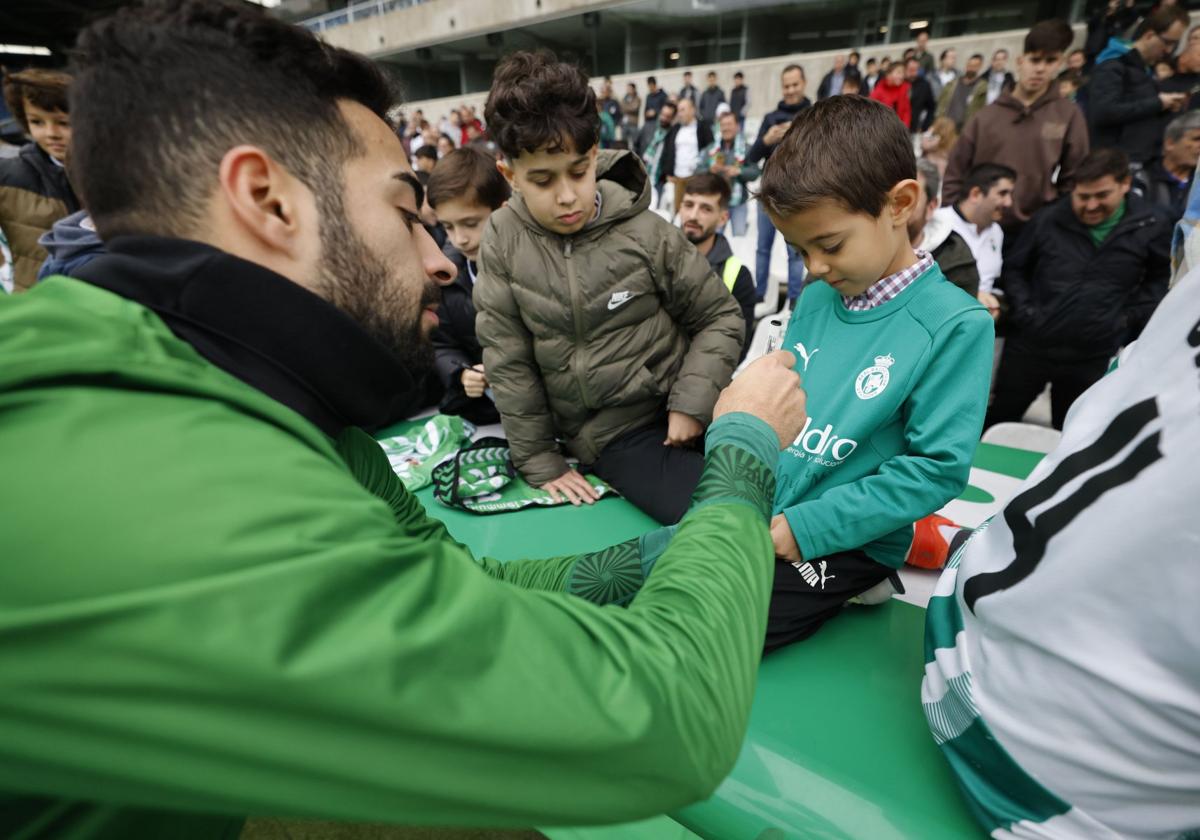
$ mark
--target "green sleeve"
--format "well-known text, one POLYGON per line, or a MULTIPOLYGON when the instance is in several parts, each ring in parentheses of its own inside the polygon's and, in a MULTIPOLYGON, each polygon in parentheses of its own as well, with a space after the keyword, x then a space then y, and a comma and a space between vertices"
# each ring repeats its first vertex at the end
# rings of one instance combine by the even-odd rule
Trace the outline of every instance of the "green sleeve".
POLYGON ((0 572, 0 697, 0 791, 196 812, 281 814, 416 825, 523 826, 629 821, 664 812, 708 796, 733 765, 744 737, 763 640, 773 563, 764 499, 772 494, 771 466, 733 443, 713 447, 698 506, 687 515, 629 608, 604 607, 562 593, 525 590, 485 574, 462 547, 423 526, 409 529, 394 506, 365 490, 339 461, 268 423, 187 397, 126 391, 111 398, 89 396, 88 417, 117 417, 85 438, 62 434, 69 417, 43 431, 33 427, 8 464, 28 479, 0 494, 11 519, 4 543, 21 559, 20 574, 0 572), (51 442, 65 462, 95 466, 68 479, 37 466, 51 442), (48 497, 72 513, 72 528, 53 528, 48 497), (80 533, 89 535, 87 558, 79 557, 80 533))
POLYGON ((853 482, 834 487, 816 498, 782 510, 803 557, 810 559, 863 546, 915 522, 944 506, 964 490, 986 410, 994 337, 991 317, 980 307, 974 307, 945 329, 946 336, 930 344, 930 361, 902 407, 906 452, 883 462, 875 473, 853 482))

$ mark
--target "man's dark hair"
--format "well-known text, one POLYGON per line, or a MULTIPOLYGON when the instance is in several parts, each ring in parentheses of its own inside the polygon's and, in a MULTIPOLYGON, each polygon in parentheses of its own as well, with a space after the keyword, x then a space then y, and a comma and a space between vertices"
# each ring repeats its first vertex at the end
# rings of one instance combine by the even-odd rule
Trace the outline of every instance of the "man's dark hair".
POLYGON ((911 57, 915 56, 916 52, 915 48, 910 47, 905 50, 902 57, 903 61, 907 62, 911 57))
POLYGON ((1028 55, 1037 53, 1046 54, 1062 53, 1069 47, 1073 40, 1074 34, 1070 26, 1066 21, 1059 19, 1053 19, 1036 22, 1024 38, 1024 53, 1028 55))
POLYGON ((1059 74, 1056 80, 1057 83, 1068 82, 1074 85, 1076 89, 1081 88, 1083 84, 1084 80, 1082 73, 1078 70, 1068 69, 1059 74))
POLYGON ((868 65, 866 66, 877 65, 877 62, 878 63, 876 59, 872 57, 868 59, 866 63, 868 65))
POLYGON ((686 77, 691 76, 693 72, 689 69, 690 70, 685 70, 683 74, 685 78, 686 77))
POLYGON ((849 58, 857 58, 861 59, 861 53, 856 50, 852 50, 849 54, 849 58))
POLYGON ((674 102, 668 100, 663 102, 659 110, 659 114, 661 115, 663 111, 669 108, 674 113, 678 113, 678 104, 674 102))
POLYGON ((968 61, 973 60, 977 60, 981 62, 981 63, 985 61, 985 56, 981 53, 974 53, 969 57, 968 61))
POLYGON ((799 113, 788 132, 766 164, 758 196, 770 213, 778 217, 785 217, 812 207, 822 200, 833 200, 844 206, 848 211, 878 217, 884 208, 889 190, 902 181, 916 178, 916 161, 908 128, 899 119, 894 110, 879 102, 859 96, 838 96, 823 100, 799 113), (861 165, 864 160, 871 162, 869 166, 861 165))
POLYGON ((1162 5, 1146 17, 1142 23, 1137 29, 1135 36, 1135 40, 1150 31, 1160 35, 1166 32, 1177 22, 1189 23, 1189 16, 1187 11, 1182 5, 1174 6, 1162 5))
POLYGON ((552 152, 564 151, 569 142, 580 155, 590 150, 599 141, 600 121, 595 95, 585 74, 575 65, 560 61, 548 50, 514 52, 503 59, 496 67, 484 114, 492 138, 503 154, 511 160, 526 152, 532 153, 543 149, 552 152))
POLYGON ((428 158, 437 161, 438 159, 438 153, 435 146, 427 144, 419 147, 414 153, 414 157, 423 158, 428 158))
POLYGON ((736 71, 733 77, 735 79, 743 79, 744 77, 743 73, 740 71, 736 71))
POLYGON ((781 77, 791 72, 796 71, 800 73, 802 80, 806 80, 806 76, 803 68, 798 64, 793 63, 786 66, 781 72, 781 77))
POLYGON ((708 70, 707 77, 712 78, 716 78, 718 74, 714 71, 709 71, 708 70))
POLYGON ((647 79, 647 83, 657 85, 657 80, 655 76, 649 76, 647 79))
POLYGON ((434 209, 442 202, 455 199, 460 199, 496 210, 510 197, 511 191, 507 181, 496 168, 495 159, 476 147, 465 147, 449 153, 438 162, 431 174, 426 189, 427 200, 434 209))
POLYGON ((908 64, 915 63, 920 67, 920 60, 914 56, 910 56, 909 58, 905 60, 906 67, 908 64))
POLYGON ((344 162, 366 151, 339 109, 339 100, 356 101, 383 120, 395 101, 390 84, 376 65, 361 55, 328 45, 304 28, 287 24, 245 4, 213 0, 159 1, 123 9, 81 31, 73 58, 74 81, 70 93, 73 132, 71 174, 103 240, 122 234, 188 235, 202 223, 207 202, 217 188, 220 163, 228 150, 243 143, 260 147, 325 202, 325 211, 341 208, 344 162))
POLYGON ((72 81, 71 76, 61 72, 39 69, 30 69, 19 72, 3 75, 3 96, 9 110, 24 130, 30 131, 25 111, 25 103, 28 102, 38 108, 49 112, 60 111, 70 113, 68 92, 72 81))
POLYGON ((981 163, 971 168, 963 180, 961 195, 967 197, 974 188, 980 189, 984 196, 988 195, 993 187, 1001 180, 1007 179, 1016 183, 1016 172, 1011 168, 1002 164, 990 163, 981 163))
POLYGON ((684 195, 692 194, 699 195, 717 195, 720 209, 728 209, 731 199, 731 188, 728 181, 724 178, 711 172, 706 172, 691 176, 684 184, 684 195))
POLYGON ((939 56, 939 62, 944 60, 949 53, 954 50, 951 48, 947 48, 942 51, 939 56))
POLYGON ((1099 148, 1091 151, 1078 166, 1073 176, 1075 185, 1096 181, 1110 175, 1118 181, 1123 181, 1130 177, 1130 163, 1128 155, 1122 150, 1118 148, 1099 148))

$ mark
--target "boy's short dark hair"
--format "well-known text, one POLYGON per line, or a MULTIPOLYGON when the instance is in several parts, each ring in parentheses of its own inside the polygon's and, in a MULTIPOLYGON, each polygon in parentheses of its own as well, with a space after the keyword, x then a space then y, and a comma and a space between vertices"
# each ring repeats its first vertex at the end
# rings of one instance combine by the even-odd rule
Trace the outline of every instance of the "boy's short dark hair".
POLYGON ((648 84, 653 84, 657 85, 657 80, 655 76, 650 76, 646 79, 648 84))
POLYGON ((202 224, 207 203, 217 187, 220 162, 228 150, 244 143, 260 147, 315 193, 323 216, 343 213, 344 163, 367 152, 340 110, 341 101, 357 102, 384 121, 396 101, 391 84, 375 64, 359 54, 331 46, 307 30, 272 17, 260 9, 221 0, 186 0, 127 6, 81 31, 71 61, 72 179, 104 240, 123 233, 186 236, 202 224), (135 121, 124 117, 135 91, 139 117, 135 121), (111 157, 119 149, 120 166, 111 157))
POLYGON ((1015 182, 1017 177, 1016 172, 1010 167, 1000 164, 985 162, 972 167, 964 178, 961 195, 967 197, 973 189, 978 188, 986 196, 999 181, 1006 179, 1015 182))
POLYGON ((743 73, 741 71, 737 71, 736 73, 735 71, 733 78, 736 79, 743 79, 744 77, 743 73))
POLYGON ((692 194, 697 195, 717 195, 720 209, 728 209, 731 199, 731 189, 727 179, 710 172, 695 174, 686 180, 684 187, 684 195, 692 194))
POLYGON ((438 153, 435 146, 426 144, 419 147, 414 153, 414 157, 423 158, 428 158, 438 161, 438 153))
POLYGON ((1028 55, 1037 53, 1046 54, 1062 53, 1069 47, 1074 37, 1073 31, 1066 21, 1059 19, 1054 19, 1036 22, 1024 38, 1024 53, 1028 55))
POLYGON ((532 153, 542 149, 552 152, 564 151, 569 140, 579 154, 589 151, 599 140, 600 121, 595 94, 588 82, 587 76, 575 65, 559 61, 548 49, 534 52, 520 51, 506 56, 496 67, 484 114, 492 138, 503 154, 511 160, 526 152, 532 153))
POLYGON ((789 130, 766 164, 758 196, 772 216, 783 217, 808 209, 823 200, 834 200, 851 212, 877 217, 882 213, 889 192, 896 184, 916 177, 916 160, 909 131, 892 109, 879 102, 859 96, 839 96, 822 100, 798 114, 789 130))
POLYGON ((511 191, 507 181, 496 168, 495 159, 476 147, 467 147, 452 151, 439 161, 431 173, 426 189, 426 198, 435 211, 439 203, 455 199, 461 199, 496 210, 510 197, 511 191))
POLYGON ((24 130, 28 133, 29 127, 24 107, 27 101, 36 107, 49 112, 60 111, 66 113, 70 111, 68 93, 72 79, 70 75, 62 72, 39 69, 30 69, 3 76, 3 96, 9 110, 24 130))
POLYGON ((1189 14, 1183 6, 1170 6, 1162 5, 1146 17, 1136 31, 1135 38, 1139 38, 1149 30, 1160 35, 1166 32, 1177 22, 1189 23, 1189 14))
POLYGON ((985 56, 981 53, 975 53, 970 56, 968 60, 977 60, 981 62, 981 63, 985 61, 985 56))
POLYGON ((1131 176, 1129 156, 1120 148, 1099 148, 1091 151, 1078 166, 1073 176, 1075 184, 1094 182, 1110 175, 1118 181, 1124 181, 1131 176))

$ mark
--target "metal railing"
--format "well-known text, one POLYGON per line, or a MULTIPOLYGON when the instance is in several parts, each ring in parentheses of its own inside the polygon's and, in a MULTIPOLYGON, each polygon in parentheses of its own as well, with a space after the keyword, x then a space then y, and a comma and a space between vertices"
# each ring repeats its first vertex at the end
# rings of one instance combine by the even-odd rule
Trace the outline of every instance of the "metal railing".
POLYGON ((360 0, 350 4, 345 8, 301 21, 300 25, 319 33, 341 25, 386 14, 395 10, 418 5, 430 0, 360 0))

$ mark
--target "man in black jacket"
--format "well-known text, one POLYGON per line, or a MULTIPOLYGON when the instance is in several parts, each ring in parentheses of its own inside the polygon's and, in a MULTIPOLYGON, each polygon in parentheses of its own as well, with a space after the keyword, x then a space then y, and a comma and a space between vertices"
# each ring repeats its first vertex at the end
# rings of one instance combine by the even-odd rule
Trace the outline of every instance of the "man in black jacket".
POLYGON ((1163 142, 1162 157, 1145 168, 1138 177, 1136 185, 1143 196, 1151 203, 1162 207, 1172 222, 1178 221, 1183 215, 1200 152, 1200 112, 1192 111, 1175 118, 1167 126, 1163 142))
POLYGON ((510 194, 508 183, 496 168, 494 159, 477 149, 467 147, 453 151, 437 163, 429 179, 427 197, 448 237, 442 252, 456 265, 457 277, 438 281, 441 288, 441 301, 437 312, 439 324, 432 334, 436 372, 445 390, 439 408, 442 413, 459 415, 476 424, 498 423, 500 418, 493 401, 485 394, 489 385, 482 361, 482 350, 475 332, 475 313, 472 297, 482 233, 492 212, 504 205, 510 194))
MULTIPOLYGON (((812 103, 805 95, 806 77, 800 65, 790 64, 782 70, 781 79, 783 97, 776 109, 763 118, 757 137, 746 158, 748 165, 767 160, 783 138, 797 114, 812 103)), ((771 253, 775 239, 776 231, 760 202, 758 206, 757 228, 758 236, 755 271, 757 282, 757 295, 760 300, 766 295, 771 253)), ((805 272, 803 260, 795 250, 787 246, 788 269, 787 296, 789 301, 794 301, 802 291, 805 272)))
POLYGON ((644 117, 646 123, 651 123, 658 117, 660 108, 668 99, 667 92, 659 88, 657 82, 656 77, 650 75, 647 79, 647 95, 644 102, 644 117))
POLYGON ((1162 210, 1129 193, 1131 181, 1128 157, 1119 149, 1100 149, 1089 154, 1077 169, 1071 194, 1040 210, 1025 228, 1012 252, 1005 257, 1002 283, 1010 309, 1007 336, 992 405, 984 425, 1019 420, 1033 401, 1050 382, 1053 426, 1061 430, 1066 412, 1075 399, 1103 376, 1112 357, 1123 344, 1135 339, 1168 288, 1172 225, 1162 210))
POLYGON ((1161 93, 1148 69, 1172 53, 1185 32, 1188 20, 1187 12, 1179 6, 1163 6, 1148 16, 1141 25, 1131 49, 1121 57, 1106 61, 1096 66, 1089 85, 1088 108, 1094 147, 1115 146, 1125 151, 1135 164, 1145 164, 1158 156, 1165 126, 1164 115, 1176 113, 1183 108, 1188 97, 1185 93, 1161 93))
POLYGON ((749 94, 748 89, 744 83, 744 74, 739 71, 734 74, 734 83, 730 93, 729 103, 731 110, 737 118, 740 131, 744 131, 746 112, 749 102, 749 94))
POLYGON ((905 66, 905 77, 910 86, 911 121, 910 129, 913 134, 921 133, 929 129, 936 115, 937 109, 937 102, 931 85, 927 78, 921 75, 921 63, 915 58, 909 58, 905 66))
POLYGON ((728 241, 720 232, 728 222, 731 191, 729 184, 724 178, 713 173, 700 173, 687 180, 684 186, 680 217, 681 227, 686 237, 708 260, 714 272, 738 302, 746 322, 746 333, 739 359, 744 358, 754 331, 756 299, 754 280, 749 269, 733 253, 728 241))

